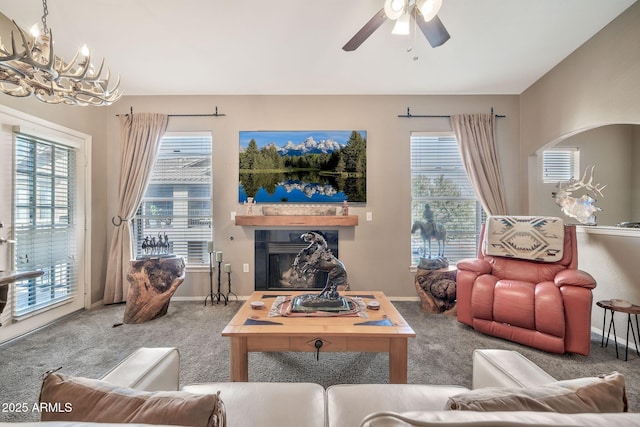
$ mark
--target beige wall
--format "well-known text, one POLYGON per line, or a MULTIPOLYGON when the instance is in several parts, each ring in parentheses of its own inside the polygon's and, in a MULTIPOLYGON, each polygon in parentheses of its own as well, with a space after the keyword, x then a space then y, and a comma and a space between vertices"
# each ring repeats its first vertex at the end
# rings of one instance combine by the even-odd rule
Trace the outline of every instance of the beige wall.
MULTIPOLYGON (((374 289, 395 297, 416 297, 412 274, 410 270, 410 197, 409 138, 411 131, 452 131, 448 119, 408 119, 396 117, 410 107, 413 114, 445 114, 487 112, 493 107, 496 113, 508 116, 498 120, 497 131, 500 158, 504 167, 509 207, 514 210, 519 206, 518 171, 508 165, 516 164, 518 155, 519 111, 518 96, 177 96, 173 97, 125 97, 110 109, 108 120, 108 167, 104 174, 95 178, 107 181, 107 218, 115 214, 117 201, 119 138, 116 114, 125 113, 132 107, 134 112, 158 112, 171 114, 212 113, 216 107, 227 116, 214 118, 170 118, 168 131, 190 130, 211 131, 213 135, 214 227, 215 248, 224 252, 226 261, 233 265, 232 282, 234 291, 239 295, 248 295, 254 289, 254 227, 236 227, 229 217, 232 212, 244 213, 245 208, 237 202, 239 131, 244 130, 362 129, 367 131, 368 169, 366 206, 352 206, 350 212, 359 215, 360 224, 355 227, 340 228, 340 258, 345 263, 352 288, 357 290, 374 289), (250 273, 243 273, 241 267, 246 262, 252 267, 250 273), (366 222, 365 212, 372 212, 373 221, 366 222)), ((199 272, 189 271, 186 279, 175 294, 180 297, 202 297, 208 293, 208 270, 199 272)), ((109 236, 114 227, 105 222, 109 236)))
MULTIPOLYGON (((520 96, 521 116, 521 141, 520 168, 529 172, 521 181, 521 193, 530 195, 521 199, 524 212, 535 212, 536 189, 541 181, 536 163, 535 153, 544 147, 554 144, 572 134, 603 125, 621 123, 640 124, 640 57, 639 53, 640 27, 640 3, 637 2, 610 24, 527 90, 520 96)), ((594 300, 614 298, 625 298, 640 304, 640 283, 637 279, 637 259, 640 252, 640 233, 615 230, 607 235, 605 230, 589 230, 579 235, 579 262, 581 268, 591 273, 598 280, 598 286, 594 293, 594 300)), ((594 305, 592 327, 601 328, 602 314, 594 305)), ((598 175, 598 179, 606 184, 607 178, 603 175, 598 175)))
MULTIPOLYGON (((608 125, 589 130, 564 139, 555 147, 565 147, 578 148, 581 175, 589 165, 594 165, 593 183, 607 185, 602 192, 604 197, 595 196, 596 200, 595 205, 603 210, 596 213, 596 221, 598 225, 613 226, 624 221, 640 221, 640 217, 634 217, 632 212, 633 200, 633 188, 634 154, 637 150, 635 140, 635 125, 608 125)), ((560 210, 552 196, 552 192, 557 190, 555 183, 543 183, 539 180, 528 198, 532 201, 530 213, 538 215, 560 216, 560 210)), ((586 194, 586 190, 582 189, 575 192, 571 196, 576 197, 586 194)), ((541 171, 542 167, 540 154, 537 167, 541 171)))
MULTIPOLYGON (((636 167, 632 167, 632 192, 631 196, 632 202, 632 218, 636 221, 640 221, 640 168, 636 167)), ((631 157, 632 165, 638 165, 640 161, 640 126, 634 126, 633 144, 632 142, 633 151, 631 157)))
MULTIPOLYGON (((520 138, 521 150, 520 163, 522 170, 527 170, 532 155, 545 146, 552 145, 573 134, 606 124, 627 123, 640 124, 640 58, 638 54, 640 35, 640 2, 637 2, 610 24, 519 96, 522 116, 520 138)), ((535 185, 539 176, 536 170, 529 170, 529 175, 521 183, 522 194, 527 194, 531 186, 535 185)), ((524 210, 529 211, 531 199, 523 198, 524 210)))

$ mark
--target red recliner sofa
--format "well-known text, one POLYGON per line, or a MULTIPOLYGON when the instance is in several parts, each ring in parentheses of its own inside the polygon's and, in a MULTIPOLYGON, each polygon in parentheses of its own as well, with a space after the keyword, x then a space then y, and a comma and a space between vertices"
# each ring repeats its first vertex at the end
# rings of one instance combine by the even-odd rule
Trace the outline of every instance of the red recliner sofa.
MULTIPOLYGON (((590 340, 592 297, 592 290, 596 285, 595 279, 587 273, 577 269, 578 258, 575 226, 565 225, 563 257, 557 262, 542 262, 487 255, 481 243, 477 259, 465 259, 457 262, 457 320, 485 334, 502 338, 553 353, 572 353, 588 355, 590 351, 590 340)), ((479 242, 483 241, 485 230, 483 226, 479 242)))

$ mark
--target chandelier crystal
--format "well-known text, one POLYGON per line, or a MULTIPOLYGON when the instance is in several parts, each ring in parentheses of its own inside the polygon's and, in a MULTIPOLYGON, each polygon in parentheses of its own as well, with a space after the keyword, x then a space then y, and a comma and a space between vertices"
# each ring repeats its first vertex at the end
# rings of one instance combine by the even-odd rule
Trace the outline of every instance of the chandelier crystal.
POLYGON ((77 52, 71 61, 67 62, 54 54, 52 32, 47 28, 46 17, 48 13, 46 0, 43 0, 44 13, 42 17, 43 28, 41 32, 35 25, 31 34, 27 34, 12 20, 0 13, 0 26, 13 26, 8 47, 0 37, 0 91, 11 96, 22 97, 34 96, 44 103, 57 104, 105 106, 110 105, 121 97, 122 93, 117 90, 120 83, 119 77, 113 87, 109 88, 110 73, 108 69, 103 77, 104 59, 97 72, 91 63, 89 51, 85 46, 77 52))

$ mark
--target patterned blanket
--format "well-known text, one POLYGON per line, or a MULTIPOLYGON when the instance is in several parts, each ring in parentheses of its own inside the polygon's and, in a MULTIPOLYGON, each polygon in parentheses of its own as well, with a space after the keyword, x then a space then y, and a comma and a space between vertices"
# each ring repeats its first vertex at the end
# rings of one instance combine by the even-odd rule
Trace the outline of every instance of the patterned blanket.
POLYGON ((487 220, 485 231, 484 248, 484 253, 488 255, 506 257, 547 262, 557 262, 562 258, 564 243, 564 224, 561 218, 553 217, 510 216, 490 216, 487 220))

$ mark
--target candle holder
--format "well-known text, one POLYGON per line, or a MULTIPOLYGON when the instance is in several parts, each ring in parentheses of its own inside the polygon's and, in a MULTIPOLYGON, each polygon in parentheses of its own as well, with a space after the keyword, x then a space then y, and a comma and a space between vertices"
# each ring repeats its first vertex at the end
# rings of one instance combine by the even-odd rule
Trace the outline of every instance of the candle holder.
POLYGON ((214 298, 213 285, 213 254, 211 250, 209 250, 209 268, 210 290, 210 294, 205 297, 204 305, 206 306, 207 302, 207 299, 211 298, 211 305, 213 305, 214 298))
POLYGON ((236 300, 237 303, 238 299, 238 296, 234 293, 231 290, 231 271, 229 271, 227 272, 228 280, 228 291, 226 295, 227 302, 228 300, 229 302, 229 296, 231 295, 235 296, 236 300))
POLYGON ((213 251, 209 251, 209 262, 210 294, 206 297, 204 302, 205 307, 209 298, 211 301, 211 305, 213 305, 214 301, 218 304, 224 299, 224 304, 227 305, 228 298, 221 291, 221 265, 222 261, 221 252, 216 252, 216 261, 218 265, 218 269, 217 282, 218 285, 216 294, 213 290, 213 251))
POLYGON ((218 270, 217 281, 218 285, 217 289, 217 293, 215 294, 216 304, 220 303, 222 299, 224 299, 224 303, 226 307, 227 303, 228 300, 227 298, 221 291, 221 266, 222 260, 217 260, 218 266, 218 270))

